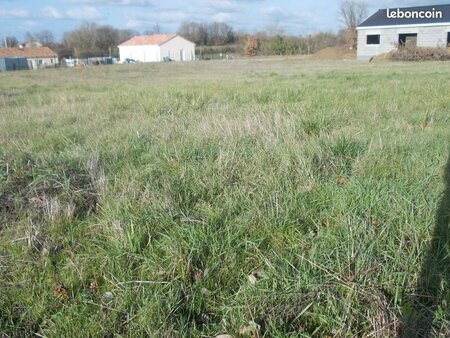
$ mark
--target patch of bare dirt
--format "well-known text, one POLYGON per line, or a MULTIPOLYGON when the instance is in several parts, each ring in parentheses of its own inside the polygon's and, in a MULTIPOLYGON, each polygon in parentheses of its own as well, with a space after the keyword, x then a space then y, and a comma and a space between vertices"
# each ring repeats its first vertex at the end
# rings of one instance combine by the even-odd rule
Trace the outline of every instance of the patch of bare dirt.
POLYGON ((327 47, 313 54, 311 58, 314 60, 352 60, 356 59, 356 50, 352 50, 346 47, 327 47))

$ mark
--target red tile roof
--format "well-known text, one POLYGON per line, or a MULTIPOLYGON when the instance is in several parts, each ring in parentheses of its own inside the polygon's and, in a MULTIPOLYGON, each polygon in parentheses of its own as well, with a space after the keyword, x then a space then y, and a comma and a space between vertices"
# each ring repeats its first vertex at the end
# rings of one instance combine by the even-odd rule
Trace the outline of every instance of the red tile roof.
POLYGON ((57 54, 49 48, 47 47, 25 48, 12 47, 14 48, 0 48, 0 58, 9 57, 15 57, 36 58, 50 58, 57 57, 57 54))
POLYGON ((148 35, 136 36, 127 41, 126 41, 119 45, 120 46, 128 46, 149 45, 161 45, 177 36, 176 34, 157 34, 153 35, 148 35))

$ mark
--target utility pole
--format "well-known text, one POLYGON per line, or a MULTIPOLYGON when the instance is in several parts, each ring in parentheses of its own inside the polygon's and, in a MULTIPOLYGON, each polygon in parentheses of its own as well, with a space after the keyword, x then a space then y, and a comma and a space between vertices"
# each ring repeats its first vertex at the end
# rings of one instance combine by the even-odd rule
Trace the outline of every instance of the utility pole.
POLYGON ((7 39, 6 34, 4 34, 4 47, 7 48, 8 48, 7 39))

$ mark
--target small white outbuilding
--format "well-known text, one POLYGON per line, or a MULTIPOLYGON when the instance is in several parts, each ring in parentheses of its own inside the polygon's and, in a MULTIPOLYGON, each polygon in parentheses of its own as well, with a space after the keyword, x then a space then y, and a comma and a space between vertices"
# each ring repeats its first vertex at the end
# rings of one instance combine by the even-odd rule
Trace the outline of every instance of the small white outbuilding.
POLYGON ((176 34, 156 34, 154 35, 150 35, 136 36, 118 46, 121 61, 129 59, 141 62, 181 61, 195 61, 195 43, 192 42, 176 34))

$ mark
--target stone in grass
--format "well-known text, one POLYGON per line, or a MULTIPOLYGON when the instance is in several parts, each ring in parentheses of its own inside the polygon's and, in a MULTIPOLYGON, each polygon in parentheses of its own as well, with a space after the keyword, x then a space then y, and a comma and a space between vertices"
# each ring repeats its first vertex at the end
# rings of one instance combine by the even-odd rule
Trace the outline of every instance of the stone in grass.
POLYGON ((253 275, 249 275, 248 277, 248 281, 250 285, 255 285, 257 280, 255 276, 253 275))
POLYGON ((106 315, 108 314, 110 306, 114 298, 114 296, 112 292, 106 291, 108 292, 103 293, 103 294, 101 297, 101 309, 103 314, 106 315))
POLYGON ((258 269, 251 272, 248 277, 248 283, 251 285, 255 285, 257 281, 257 278, 263 278, 265 277, 265 273, 262 271, 258 269))
POLYGON ((253 321, 250 321, 248 326, 242 327, 239 332, 240 335, 245 336, 256 337, 260 337, 261 330, 261 326, 253 321))
POLYGON ((343 176, 339 176, 337 180, 337 184, 340 185, 345 185, 347 183, 347 179, 343 176))
POLYGON ((103 294, 101 298, 102 302, 102 304, 107 305, 108 305, 113 301, 114 297, 113 293, 108 291, 104 293, 103 294))

